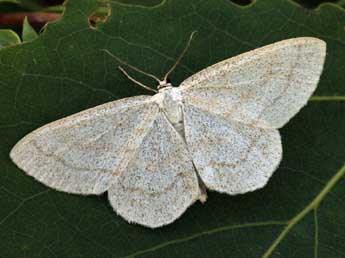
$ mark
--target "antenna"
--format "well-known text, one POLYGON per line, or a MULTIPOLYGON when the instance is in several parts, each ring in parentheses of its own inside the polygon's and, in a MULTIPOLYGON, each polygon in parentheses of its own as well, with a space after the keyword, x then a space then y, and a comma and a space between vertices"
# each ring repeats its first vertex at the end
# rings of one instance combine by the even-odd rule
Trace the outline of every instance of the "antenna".
MULTIPOLYGON (((168 77, 174 70, 180 62, 187 51, 190 45, 195 33, 197 33, 197 31, 193 31, 190 36, 188 41, 185 47, 179 56, 174 64, 168 71, 165 75, 162 81, 157 77, 138 68, 124 61, 106 49, 100 49, 100 51, 102 51, 106 53, 110 56, 112 57, 122 64, 127 66, 135 71, 145 75, 154 79, 159 83, 158 88, 164 84, 164 86, 167 82, 168 77)), ((158 91, 138 81, 132 77, 120 66, 119 65, 119 70, 130 80, 136 84, 150 91, 157 93, 158 91)))
MULTIPOLYGON (((100 49, 100 51, 102 51, 106 53, 115 59, 122 64, 127 66, 136 71, 150 77, 154 79, 159 83, 161 83, 160 82, 159 78, 140 69, 136 67, 135 67, 116 56, 108 50, 106 49, 100 49)), ((148 86, 143 84, 136 80, 127 73, 123 68, 119 66, 120 71, 130 80, 136 84, 150 91, 157 93, 159 91, 152 89, 152 88, 148 86)))
POLYGON ((148 86, 143 84, 140 82, 136 80, 132 77, 120 66, 118 66, 119 70, 130 80, 136 84, 148 90, 153 92, 158 93, 158 91, 148 86))
POLYGON ((102 51, 106 53, 115 59, 122 64, 127 66, 136 71, 150 77, 154 79, 158 82, 160 82, 160 79, 157 77, 138 68, 124 61, 110 52, 109 50, 105 49, 100 49, 100 51, 102 51))
POLYGON ((197 31, 193 31, 190 36, 188 41, 185 47, 177 59, 175 63, 169 70, 166 74, 163 79, 164 82, 166 82, 168 77, 174 70, 180 62, 187 51, 190 45, 193 38, 193 37, 197 31))

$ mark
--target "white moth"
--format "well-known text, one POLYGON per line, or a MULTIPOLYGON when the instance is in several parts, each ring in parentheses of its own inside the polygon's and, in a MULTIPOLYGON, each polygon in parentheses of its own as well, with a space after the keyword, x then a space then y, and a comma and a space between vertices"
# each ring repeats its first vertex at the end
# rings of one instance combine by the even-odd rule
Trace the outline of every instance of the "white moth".
MULTIPOLYGON (((326 51, 326 43, 316 38, 304 37, 284 40, 217 63, 195 74, 187 79, 178 87, 173 87, 167 80, 167 75, 175 68, 175 64, 158 86, 157 94, 153 96, 137 96, 111 102, 81 112, 46 125, 27 135, 15 145, 10 154, 14 163, 28 174, 49 187, 65 192, 85 195, 94 194, 98 195, 107 191, 110 204, 116 212, 128 221, 154 228, 171 223, 183 214, 187 208, 197 200, 206 201, 205 187, 212 190, 233 195, 249 192, 263 187, 280 163, 282 156, 282 149, 279 129, 305 105, 317 86, 324 62, 326 51)), ((136 81, 125 72, 128 77, 144 87, 146 86, 136 81)))

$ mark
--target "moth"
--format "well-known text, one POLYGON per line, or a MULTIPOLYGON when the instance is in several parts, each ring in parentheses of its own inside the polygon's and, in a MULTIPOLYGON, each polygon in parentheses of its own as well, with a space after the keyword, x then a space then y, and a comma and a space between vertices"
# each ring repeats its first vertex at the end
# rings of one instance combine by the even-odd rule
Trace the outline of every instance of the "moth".
MULTIPOLYGON (((98 195, 107 191, 109 201, 115 212, 128 221, 152 228, 159 227, 173 222, 178 218, 197 200, 206 201, 206 189, 231 195, 242 194, 264 187, 282 159, 282 150, 281 139, 278 129, 285 125, 307 102, 317 86, 326 55, 326 43, 320 39, 309 37, 288 39, 259 48, 215 64, 195 74, 183 81, 179 87, 173 87, 168 81, 168 76, 176 66, 177 61, 162 80, 152 75, 159 83, 156 91, 130 77, 127 72, 121 68, 127 77, 145 88, 155 92, 155 96, 145 95, 121 99, 92 108, 48 124, 27 135, 14 146, 10 153, 10 157, 17 166, 28 174, 51 188, 69 193, 87 195, 98 195)), ((179 62, 188 46, 187 46, 179 57, 179 62)), ((147 74, 137 68, 130 67, 138 71, 147 74)))

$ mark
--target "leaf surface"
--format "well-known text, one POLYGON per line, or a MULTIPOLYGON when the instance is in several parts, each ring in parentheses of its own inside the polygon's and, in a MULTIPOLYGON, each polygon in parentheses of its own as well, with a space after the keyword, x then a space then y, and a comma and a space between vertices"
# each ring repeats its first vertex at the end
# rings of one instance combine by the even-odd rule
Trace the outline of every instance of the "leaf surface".
MULTIPOLYGON (((27 257, 84 257, 88 258, 123 257, 299 257, 337 258, 345 257, 345 201, 344 163, 345 159, 345 55, 345 12, 333 4, 325 4, 311 11, 285 0, 261 0, 247 7, 240 7, 226 0, 205 1, 197 0, 166 0, 150 7, 120 4, 111 0, 111 14, 105 22, 90 26, 88 19, 96 10, 100 2, 95 0, 68 0, 62 19, 48 25, 43 33, 35 41, 0 50, 0 256, 10 258, 27 257), (9 159, 9 151, 17 141, 31 131, 47 123, 96 105, 125 97, 150 93, 134 85, 117 70, 118 63, 99 49, 107 49, 129 63, 162 78, 182 49, 193 30, 198 32, 182 62, 170 77, 175 86, 192 74, 221 60, 267 44, 291 37, 310 36, 321 38, 327 42, 328 52, 324 71, 317 90, 306 107, 281 130, 284 155, 281 165, 264 189, 244 195, 232 196, 211 192, 205 204, 196 203, 175 223, 157 230, 152 230, 129 224, 113 212, 105 196, 77 196, 51 190, 23 173, 9 159)), ((154 81, 132 71, 136 79, 155 87, 154 81)))
POLYGON ((22 37, 23 41, 30 41, 36 39, 38 36, 37 32, 34 29, 30 24, 27 17, 25 17, 23 22, 22 37))
POLYGON ((19 44, 21 41, 18 35, 13 30, 7 29, 0 29, 0 48, 2 48, 8 46, 19 44))

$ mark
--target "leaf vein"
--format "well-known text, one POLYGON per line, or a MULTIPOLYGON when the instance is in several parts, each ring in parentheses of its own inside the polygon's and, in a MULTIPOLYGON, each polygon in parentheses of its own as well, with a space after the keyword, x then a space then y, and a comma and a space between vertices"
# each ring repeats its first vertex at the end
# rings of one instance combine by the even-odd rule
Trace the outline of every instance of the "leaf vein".
POLYGON ((325 197, 341 178, 343 178, 345 174, 345 163, 337 172, 328 182, 316 197, 300 212, 289 221, 287 225, 263 255, 262 258, 267 258, 271 256, 276 248, 285 237, 295 225, 299 222, 311 211, 317 209, 317 208, 320 203, 325 197))
POLYGON ((153 252, 164 248, 169 246, 186 242, 202 237, 206 235, 211 235, 222 232, 239 229, 257 227, 271 226, 274 225, 274 226, 285 225, 288 223, 284 221, 266 221, 264 222, 258 222, 248 223, 236 225, 225 226, 203 231, 186 237, 171 240, 149 248, 141 250, 138 251, 129 255, 122 257, 125 258, 133 258, 144 254, 149 252, 153 252))

